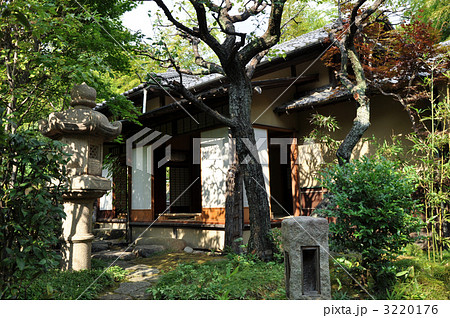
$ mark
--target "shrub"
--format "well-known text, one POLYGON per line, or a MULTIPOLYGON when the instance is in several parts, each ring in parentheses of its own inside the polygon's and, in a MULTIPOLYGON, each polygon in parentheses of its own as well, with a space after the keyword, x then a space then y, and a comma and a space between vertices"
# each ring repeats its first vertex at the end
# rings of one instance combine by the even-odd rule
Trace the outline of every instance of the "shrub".
POLYGON ((31 282, 34 278, 51 269, 59 266, 60 258, 56 249, 61 232, 62 220, 65 214, 60 203, 65 179, 65 172, 61 164, 65 162, 65 157, 62 152, 62 146, 59 142, 45 141, 41 136, 28 132, 4 133, 4 123, 2 119, 0 137, 0 282, 0 299, 15 299, 27 286, 26 281, 31 282))
POLYGON ((420 229, 420 220, 412 215, 417 204, 411 197, 415 189, 412 173, 399 170, 395 163, 383 158, 364 158, 339 166, 333 166, 328 168, 322 173, 324 185, 334 197, 336 208, 324 211, 327 216, 336 217, 336 223, 331 223, 330 227, 332 248, 338 251, 348 252, 348 251, 361 253, 361 266, 368 274, 364 278, 372 277, 377 291, 385 291, 395 276, 395 271, 391 265, 392 261, 405 245, 414 240, 409 234, 420 229))

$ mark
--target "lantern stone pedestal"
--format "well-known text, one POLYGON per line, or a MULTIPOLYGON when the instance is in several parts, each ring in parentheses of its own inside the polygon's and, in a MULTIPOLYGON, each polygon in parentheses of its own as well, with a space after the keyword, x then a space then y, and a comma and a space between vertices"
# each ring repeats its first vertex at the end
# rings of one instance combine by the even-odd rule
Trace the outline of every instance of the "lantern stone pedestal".
POLYGON ((50 138, 59 140, 66 145, 64 150, 72 156, 67 165, 67 174, 69 178, 69 189, 63 196, 66 217, 63 223, 63 235, 65 242, 63 249, 63 268, 70 270, 82 270, 91 268, 91 247, 93 238, 92 229, 92 214, 94 201, 112 188, 109 180, 101 176, 103 156, 103 143, 113 139, 121 133, 121 122, 110 123, 106 116, 93 110, 96 105, 96 90, 83 83, 74 87, 71 92, 72 101, 71 108, 62 112, 56 112, 49 115, 48 119, 39 121, 39 128, 42 134, 50 138))

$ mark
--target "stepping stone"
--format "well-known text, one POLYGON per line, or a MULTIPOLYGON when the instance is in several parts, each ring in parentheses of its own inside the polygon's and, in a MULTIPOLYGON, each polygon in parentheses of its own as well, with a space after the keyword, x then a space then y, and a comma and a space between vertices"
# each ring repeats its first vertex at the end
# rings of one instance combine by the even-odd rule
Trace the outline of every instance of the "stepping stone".
POLYGON ((145 270, 146 270, 153 267, 143 264, 138 264, 134 265, 129 263, 129 265, 126 269, 131 273, 138 271, 145 270))
POLYGON ((133 300, 133 298, 131 296, 122 294, 109 293, 105 295, 104 295, 99 298, 99 300, 133 300))
POLYGON ((160 245, 138 245, 133 249, 133 253, 135 253, 137 257, 138 256, 145 258, 149 257, 156 253, 161 252, 165 250, 164 246, 160 245))
POLYGON ((94 253, 92 257, 98 259, 105 260, 109 261, 118 259, 121 260, 130 260, 135 258, 136 257, 134 253, 130 252, 116 251, 103 251, 95 254, 94 253))
POLYGON ((128 281, 131 282, 148 282, 152 284, 156 282, 161 277, 157 275, 153 275, 155 276, 143 276, 145 277, 139 276, 128 276, 128 281))
POLYGON ((151 283, 146 281, 140 281, 138 282, 125 282, 121 283, 118 289, 114 290, 114 293, 128 295, 134 298, 136 298, 145 294, 146 289, 150 286, 151 286, 151 283))
POLYGON ((193 253, 194 250, 190 247, 188 246, 184 248, 184 252, 189 253, 193 253))
POLYGON ((159 274, 160 271, 158 269, 154 268, 146 268, 148 269, 144 269, 136 271, 129 276, 140 277, 147 277, 159 274))

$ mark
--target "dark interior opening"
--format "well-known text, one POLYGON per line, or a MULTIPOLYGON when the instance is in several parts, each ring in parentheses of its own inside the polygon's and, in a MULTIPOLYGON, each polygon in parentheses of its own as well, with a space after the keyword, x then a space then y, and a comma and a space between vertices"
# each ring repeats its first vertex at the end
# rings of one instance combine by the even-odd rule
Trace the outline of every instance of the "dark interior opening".
MULTIPOLYGON (((273 218, 279 218, 293 215, 292 183, 291 172, 291 153, 289 144, 286 148, 286 159, 284 163, 281 156, 281 149, 280 145, 269 143, 269 171, 270 176, 271 208, 273 218)), ((270 138, 292 138, 292 133, 273 131, 269 131, 268 135, 270 142, 270 138)))
POLYGON ((200 136, 198 134, 182 135, 172 137, 166 144, 155 150, 153 163, 154 167, 154 193, 155 217, 167 210, 166 214, 177 213, 185 215, 187 213, 201 213, 201 183, 199 179, 193 184, 192 184, 200 175, 200 164, 193 164, 193 145, 192 138, 200 136), (158 168, 158 163, 165 155, 165 147, 169 143, 171 146, 172 160, 158 168))
POLYGON ((320 273, 319 266, 319 247, 302 247, 302 264, 303 292, 304 295, 318 294, 320 293, 319 274, 320 273))

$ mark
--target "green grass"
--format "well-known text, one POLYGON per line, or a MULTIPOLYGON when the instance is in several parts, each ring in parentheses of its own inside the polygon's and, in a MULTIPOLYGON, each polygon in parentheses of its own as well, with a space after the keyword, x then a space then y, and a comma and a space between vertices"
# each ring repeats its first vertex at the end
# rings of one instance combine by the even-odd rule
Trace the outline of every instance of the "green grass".
MULTIPOLYGON (((410 245, 405 248, 405 255, 397 257, 393 265, 396 276, 393 286, 382 295, 372 293, 368 285, 364 286, 375 298, 397 300, 446 300, 450 299, 450 251, 445 251, 443 260, 436 262, 428 260, 426 253, 410 245)), ((370 299, 370 296, 363 291, 341 268, 330 260, 330 271, 333 295, 333 299, 370 299)), ((355 279, 360 281, 358 276, 352 271, 351 266, 357 266, 358 258, 354 255, 344 257, 349 261, 346 262, 347 268, 354 275, 355 279)))
MULTIPOLYGON (((151 299, 181 299, 185 300, 206 299, 285 299, 284 264, 272 262, 268 263, 261 262, 251 257, 234 255, 226 258, 209 261, 195 262, 180 259, 180 263, 176 267, 172 261, 171 267, 167 268, 157 284, 149 288, 151 299)), ((413 251, 408 251, 406 256, 401 256, 394 262, 393 269, 398 275, 393 286, 386 294, 380 295, 374 294, 367 285, 363 286, 378 299, 450 299, 450 252, 446 253, 443 262, 433 262, 428 260, 425 253, 414 248, 413 251)), ((332 298, 336 300, 344 299, 370 299, 369 295, 364 292, 341 268, 330 260, 330 271, 332 287, 332 298)), ((345 266, 358 266, 359 255, 345 255, 349 261, 345 262, 345 266)), ((354 274, 355 279, 361 282, 361 278, 354 274)))
POLYGON ((210 299, 285 299, 284 280, 284 265, 274 262, 266 263, 246 257, 234 255, 226 259, 206 262, 202 264, 194 263, 180 264, 173 270, 161 277, 157 284, 148 290, 152 299, 181 299, 185 300, 210 299))
POLYGON ((117 266, 110 267, 94 284, 93 282, 100 276, 107 264, 97 260, 92 260, 92 269, 81 271, 65 271, 55 270, 47 272, 31 282, 23 282, 23 286, 29 286, 19 295, 19 299, 30 299, 34 300, 39 299, 66 300, 76 299, 84 292, 80 299, 94 299, 103 291, 112 286, 117 282, 124 279, 126 271, 117 266), (86 288, 93 283, 87 291, 86 288))
POLYGON ((412 299, 416 300, 435 299, 446 300, 450 299, 450 252, 447 252, 443 260, 438 262, 429 261, 425 254, 418 257, 407 256, 399 258, 396 265, 399 270, 398 275, 403 274, 398 277, 397 282, 392 290, 388 294, 388 299, 412 299))

